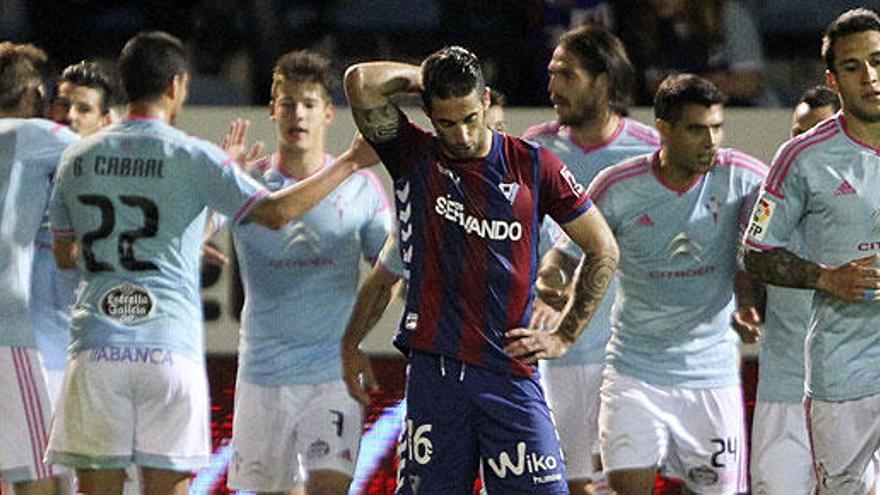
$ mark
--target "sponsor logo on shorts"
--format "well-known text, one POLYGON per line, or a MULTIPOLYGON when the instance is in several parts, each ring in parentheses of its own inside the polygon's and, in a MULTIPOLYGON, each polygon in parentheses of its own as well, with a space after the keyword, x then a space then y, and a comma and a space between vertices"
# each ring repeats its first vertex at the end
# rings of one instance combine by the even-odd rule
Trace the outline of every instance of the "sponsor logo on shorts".
POLYGON ((108 346, 93 349, 89 351, 89 361, 95 362, 141 363, 159 365, 173 365, 173 353, 167 349, 146 347, 126 347, 108 346))
POLYGON ((719 482, 719 474, 712 468, 708 466, 698 466, 690 469, 687 474, 689 480, 698 485, 703 486, 710 486, 719 482))
POLYGON ((113 319, 125 324, 136 324, 152 315, 155 310, 155 297, 145 288, 127 282, 109 289, 102 294, 99 301, 99 309, 101 314, 108 318, 113 319))
POLYGON ((545 484, 562 480, 562 474, 556 471, 561 464, 553 454, 544 454, 526 451, 526 442, 518 442, 516 449, 515 461, 508 452, 501 452, 497 459, 486 459, 488 465, 497 477, 503 479, 512 476, 532 475, 533 484, 545 484))
POLYGON ((761 197, 755 206, 751 222, 748 228, 748 235, 758 241, 763 239, 770 221, 773 215, 776 205, 774 202, 765 197, 761 197))
POLYGON ((324 440, 318 439, 311 444, 308 448, 307 453, 307 459, 312 460, 324 458, 328 455, 330 451, 330 447, 328 443, 324 440))

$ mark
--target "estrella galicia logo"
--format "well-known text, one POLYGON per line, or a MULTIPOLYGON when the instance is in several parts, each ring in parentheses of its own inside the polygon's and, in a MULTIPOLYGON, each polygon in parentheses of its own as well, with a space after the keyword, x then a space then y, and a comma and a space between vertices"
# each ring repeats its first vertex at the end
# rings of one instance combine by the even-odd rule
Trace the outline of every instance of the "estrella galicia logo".
POLYGON ((101 314, 124 324, 135 324, 153 314, 155 307, 155 299, 149 291, 145 288, 127 282, 120 285, 110 288, 100 296, 99 307, 101 314))
POLYGON ((307 459, 312 460, 323 458, 327 456, 330 452, 330 448, 329 443, 321 439, 316 439, 308 448, 307 455, 307 459))

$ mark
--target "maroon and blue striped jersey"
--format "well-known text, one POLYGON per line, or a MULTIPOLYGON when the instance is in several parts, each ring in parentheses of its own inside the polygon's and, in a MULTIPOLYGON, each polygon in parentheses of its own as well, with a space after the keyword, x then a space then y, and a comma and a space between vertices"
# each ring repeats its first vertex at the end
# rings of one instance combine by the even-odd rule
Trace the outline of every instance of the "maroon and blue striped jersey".
POLYGON ((405 352, 410 349, 451 357, 468 364, 522 376, 530 376, 535 368, 505 354, 505 331, 526 326, 531 314, 538 260, 540 221, 546 214, 560 224, 566 224, 587 211, 593 204, 570 170, 551 152, 540 146, 502 133, 493 133, 491 149, 486 157, 467 160, 452 159, 443 154, 436 136, 415 125, 401 113, 400 125, 395 139, 373 145, 393 179, 399 224, 400 248, 409 287, 406 305, 394 344, 405 352))

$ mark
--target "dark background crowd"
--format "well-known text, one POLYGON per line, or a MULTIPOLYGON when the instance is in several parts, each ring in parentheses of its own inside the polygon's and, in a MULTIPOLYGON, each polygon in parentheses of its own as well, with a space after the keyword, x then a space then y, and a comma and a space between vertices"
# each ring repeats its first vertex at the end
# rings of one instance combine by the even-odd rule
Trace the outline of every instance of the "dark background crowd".
POLYGON ((0 5, 0 39, 32 42, 47 50, 59 68, 83 59, 112 60, 128 37, 144 29, 163 29, 182 38, 191 50, 194 67, 190 104, 227 105, 266 104, 271 65, 279 55, 295 48, 312 48, 335 60, 341 68, 354 61, 377 57, 418 61, 433 50, 448 44, 461 44, 479 54, 490 84, 504 91, 513 106, 540 106, 546 104, 546 65, 557 36, 574 25, 593 22, 611 28, 623 39, 640 73, 635 103, 646 105, 658 82, 671 71, 692 71, 710 78, 730 96, 733 105, 771 106, 792 104, 804 86, 820 82, 819 39, 826 20, 851 7, 878 1, 818 0, 485 0, 196 0, 188 3, 169 0, 1 0, 0 5))

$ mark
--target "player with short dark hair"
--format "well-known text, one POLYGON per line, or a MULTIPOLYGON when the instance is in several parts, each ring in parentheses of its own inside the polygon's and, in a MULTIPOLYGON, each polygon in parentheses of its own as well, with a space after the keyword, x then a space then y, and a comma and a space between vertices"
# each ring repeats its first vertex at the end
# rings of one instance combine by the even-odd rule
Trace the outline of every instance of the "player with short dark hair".
POLYGON ((317 174, 293 186, 270 192, 253 180, 222 149, 173 128, 186 98, 189 79, 186 60, 179 40, 163 32, 138 33, 126 43, 119 58, 120 77, 130 99, 127 118, 69 148, 62 158, 50 207, 54 254, 60 268, 81 266, 83 282, 71 322, 72 344, 47 456, 50 462, 76 467, 81 492, 91 494, 121 494, 126 466, 139 465, 146 494, 186 494, 191 472, 205 465, 210 453, 207 380, 205 375, 198 260, 209 209, 229 216, 235 222, 246 220, 277 229, 306 212, 373 155, 362 141, 358 141, 336 161, 317 174))
POLYGON ((845 12, 827 26, 822 46, 828 85, 840 95, 842 111, 810 130, 781 145, 746 232, 745 268, 768 285, 815 290, 806 342, 806 412, 819 493, 864 495, 873 491, 880 432, 876 420, 880 402, 880 335, 876 332, 880 321, 880 270, 877 266, 880 207, 880 180, 878 176, 880 140, 880 15, 863 7, 845 12), (795 243, 798 234, 803 237, 800 250, 795 243))
POLYGON ((691 492, 731 494, 746 491, 745 442, 737 334, 729 326, 735 290, 738 302, 754 299, 746 275, 738 271, 736 242, 742 211, 767 171, 764 163, 737 150, 720 148, 723 136, 724 96, 711 82, 688 74, 667 77, 655 97, 655 123, 662 140, 659 151, 619 163, 600 172, 588 190, 608 221, 620 245, 619 288, 615 300, 599 414, 599 439, 604 467, 610 488, 620 494, 651 493, 657 469, 683 480, 691 492))
POLYGON ((600 302, 616 263, 616 245, 605 224, 569 170, 545 148, 487 128, 484 115, 491 99, 476 57, 462 47, 447 47, 429 56, 420 67, 384 61, 356 64, 346 71, 345 88, 357 126, 377 152, 394 180, 403 263, 410 274, 405 311, 394 343, 409 355, 406 426, 401 434, 398 493, 464 493, 471 489, 481 463, 488 492, 567 493, 559 444, 533 363, 540 359, 559 357, 569 348, 600 302), (540 221, 548 213, 588 252, 570 311, 554 331, 538 332, 526 329, 531 311, 540 221), (436 135, 417 127, 389 100, 393 94, 420 92, 436 135))
POLYGON ((59 78, 57 89, 49 108, 49 116, 52 120, 67 124, 76 132, 83 136, 93 133, 112 122, 111 104, 115 93, 115 87, 110 75, 97 62, 83 61, 66 67, 59 78))

